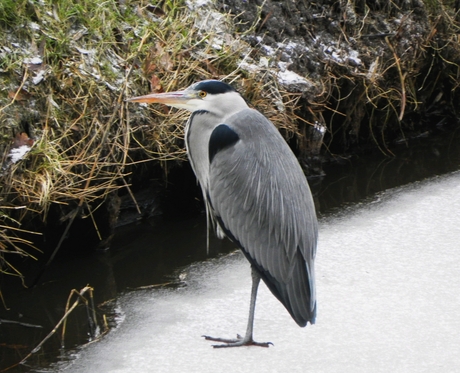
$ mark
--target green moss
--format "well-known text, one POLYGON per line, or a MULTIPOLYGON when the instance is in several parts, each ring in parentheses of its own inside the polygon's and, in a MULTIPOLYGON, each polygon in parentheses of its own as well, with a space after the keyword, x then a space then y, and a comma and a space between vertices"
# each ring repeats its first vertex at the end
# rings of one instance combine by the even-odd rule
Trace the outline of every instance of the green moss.
POLYGON ((2 0, 0 3, 0 26, 5 27, 14 27, 26 23, 31 17, 31 11, 30 4, 28 0, 2 0))

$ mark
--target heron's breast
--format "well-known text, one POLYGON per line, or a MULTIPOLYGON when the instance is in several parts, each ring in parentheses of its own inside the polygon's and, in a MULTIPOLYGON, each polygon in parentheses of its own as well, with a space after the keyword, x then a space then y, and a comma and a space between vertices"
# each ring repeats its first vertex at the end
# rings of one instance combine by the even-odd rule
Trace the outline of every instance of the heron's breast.
POLYGON ((208 184, 209 176, 209 154, 208 156, 209 141, 212 131, 212 127, 204 126, 202 122, 198 121, 192 116, 187 126, 186 130, 185 139, 188 157, 191 163, 192 167, 199 182, 202 187, 206 186, 208 184))

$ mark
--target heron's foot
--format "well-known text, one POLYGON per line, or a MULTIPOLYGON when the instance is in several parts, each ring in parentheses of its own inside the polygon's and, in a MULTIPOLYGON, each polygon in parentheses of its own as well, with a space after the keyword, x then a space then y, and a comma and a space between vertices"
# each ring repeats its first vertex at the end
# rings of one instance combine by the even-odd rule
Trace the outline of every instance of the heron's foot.
POLYGON ((213 345, 214 348, 241 347, 239 346, 250 346, 268 347, 274 343, 269 342, 257 342, 250 338, 244 338, 237 334, 237 338, 233 339, 217 338, 205 335, 201 336, 208 340, 212 341, 225 343, 226 344, 213 345))

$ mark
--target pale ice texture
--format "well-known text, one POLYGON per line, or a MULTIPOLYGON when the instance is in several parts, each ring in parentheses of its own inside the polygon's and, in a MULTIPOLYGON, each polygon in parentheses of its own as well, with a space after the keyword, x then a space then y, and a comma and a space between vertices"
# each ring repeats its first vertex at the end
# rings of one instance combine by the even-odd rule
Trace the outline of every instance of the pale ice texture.
POLYGON ((270 348, 250 347, 223 349, 212 349, 211 342, 200 338, 202 334, 231 338, 245 332, 251 279, 248 262, 239 254, 196 264, 187 269, 185 279, 187 286, 173 290, 145 290, 126 294, 119 299, 117 305, 123 312, 125 321, 101 340, 77 352, 72 362, 52 369, 64 372, 145 373, 150 372, 354 372, 460 372, 460 172, 446 176, 384 192, 368 203, 363 203, 320 222, 320 238, 316 263, 318 304, 317 324, 303 328, 297 326, 280 304, 262 284, 256 306, 255 340, 275 343, 270 348))

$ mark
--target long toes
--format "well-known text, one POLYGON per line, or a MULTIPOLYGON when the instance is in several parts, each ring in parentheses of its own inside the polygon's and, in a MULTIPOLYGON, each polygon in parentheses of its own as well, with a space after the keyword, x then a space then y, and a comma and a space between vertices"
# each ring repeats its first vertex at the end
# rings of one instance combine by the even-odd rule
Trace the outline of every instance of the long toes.
POLYGON ((246 341, 240 340, 238 341, 229 343, 221 345, 213 345, 214 348, 225 348, 232 347, 251 346, 256 346, 268 348, 269 346, 274 344, 270 342, 264 342, 246 341))
POLYGON ((209 340, 217 342, 230 343, 235 343, 242 339, 241 336, 237 335, 237 339, 229 339, 213 337, 205 335, 201 335, 207 340, 209 340))
POLYGON ((211 340, 212 341, 225 343, 226 344, 218 345, 211 345, 215 348, 226 348, 230 347, 251 346, 268 347, 274 343, 268 342, 258 342, 251 340, 253 339, 248 340, 244 340, 240 335, 237 335, 237 339, 232 339, 218 338, 205 335, 201 336, 203 337, 207 340, 211 340))
POLYGON ((260 346, 260 347, 264 347, 268 348, 271 344, 273 346, 275 345, 271 342, 258 342, 252 341, 251 345, 260 346))

